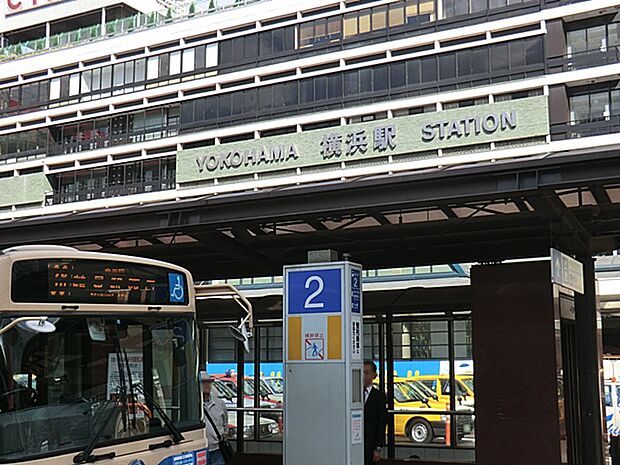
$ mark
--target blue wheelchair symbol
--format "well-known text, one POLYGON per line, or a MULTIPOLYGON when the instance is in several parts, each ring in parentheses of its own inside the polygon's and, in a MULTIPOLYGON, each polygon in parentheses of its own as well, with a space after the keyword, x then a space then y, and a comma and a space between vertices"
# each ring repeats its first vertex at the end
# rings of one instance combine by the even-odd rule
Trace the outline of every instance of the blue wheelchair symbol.
POLYGON ((184 276, 179 273, 169 273, 169 299, 171 303, 185 303, 185 287, 184 276))

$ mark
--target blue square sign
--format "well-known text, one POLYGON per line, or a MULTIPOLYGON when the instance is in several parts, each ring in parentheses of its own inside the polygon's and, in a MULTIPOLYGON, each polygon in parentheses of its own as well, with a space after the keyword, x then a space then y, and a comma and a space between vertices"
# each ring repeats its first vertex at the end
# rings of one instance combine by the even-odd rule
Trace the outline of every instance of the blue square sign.
POLYGON ((288 307, 288 314, 329 313, 338 313, 342 311, 342 274, 341 269, 317 269, 313 270, 293 271, 287 273, 288 307))
POLYGON ((183 274, 179 273, 174 273, 172 272, 168 274, 169 294, 169 302, 174 304, 175 303, 186 303, 186 293, 185 278, 183 274))

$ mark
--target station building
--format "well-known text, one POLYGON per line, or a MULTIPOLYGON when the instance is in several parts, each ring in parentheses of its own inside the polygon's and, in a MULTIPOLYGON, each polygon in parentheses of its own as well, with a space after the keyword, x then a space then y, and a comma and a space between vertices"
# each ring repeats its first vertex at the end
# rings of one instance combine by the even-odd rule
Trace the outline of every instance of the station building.
MULTIPOLYGON (((602 465, 607 454, 603 404, 601 320, 596 298, 594 258, 620 249, 620 165, 617 160, 620 141, 620 0, 330 0, 162 1, 61 0, 51 1, 3 0, 0 35, 0 246, 55 242, 85 250, 120 252, 170 261, 190 269, 198 282, 239 279, 254 303, 257 324, 252 352, 248 356, 222 328, 237 317, 226 302, 202 306, 203 362, 215 370, 236 368, 238 377, 278 378, 282 355, 282 303, 276 289, 283 265, 306 262, 309 251, 333 249, 365 267, 365 350, 380 366, 379 386, 387 389, 390 413, 386 460, 494 465, 568 464, 602 465), (427 403, 401 396, 400 379, 430 376, 429 390, 441 382, 439 374, 447 376, 443 407, 426 414, 427 403), (583 268, 578 291, 553 282, 550 248, 576 259, 583 268)), ((236 445, 248 463, 281 463, 282 444, 277 435, 266 438, 239 413, 236 445)), ((255 389, 248 407, 238 395, 238 410, 252 413, 268 401, 255 389)))

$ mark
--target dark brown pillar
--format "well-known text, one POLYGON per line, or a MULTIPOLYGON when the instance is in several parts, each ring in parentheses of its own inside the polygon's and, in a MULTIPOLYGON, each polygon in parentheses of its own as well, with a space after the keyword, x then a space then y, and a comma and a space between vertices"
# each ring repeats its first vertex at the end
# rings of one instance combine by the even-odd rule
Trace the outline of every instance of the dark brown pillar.
POLYGON ((524 263, 478 266, 472 268, 473 353, 475 364, 476 419, 476 465, 562 465, 560 415, 560 404, 558 396, 558 362, 561 358, 561 347, 556 327, 557 313, 555 309, 549 262, 524 263))

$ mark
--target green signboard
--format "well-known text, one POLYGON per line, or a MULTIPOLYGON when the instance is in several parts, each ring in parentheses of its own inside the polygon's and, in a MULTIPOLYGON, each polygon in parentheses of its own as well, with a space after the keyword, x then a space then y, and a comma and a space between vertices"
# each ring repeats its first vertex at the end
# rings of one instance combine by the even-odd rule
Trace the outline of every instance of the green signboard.
POLYGON ((177 155, 177 182, 183 184, 257 173, 259 174, 281 170, 312 167, 335 163, 409 154, 474 145, 544 136, 549 135, 549 122, 547 96, 528 98, 369 122, 299 133, 179 151, 177 155))
POLYGON ((51 185, 45 174, 41 173, 34 173, 0 179, 0 207, 5 207, 15 205, 21 205, 33 203, 43 202, 45 198, 45 193, 52 191, 51 185))

